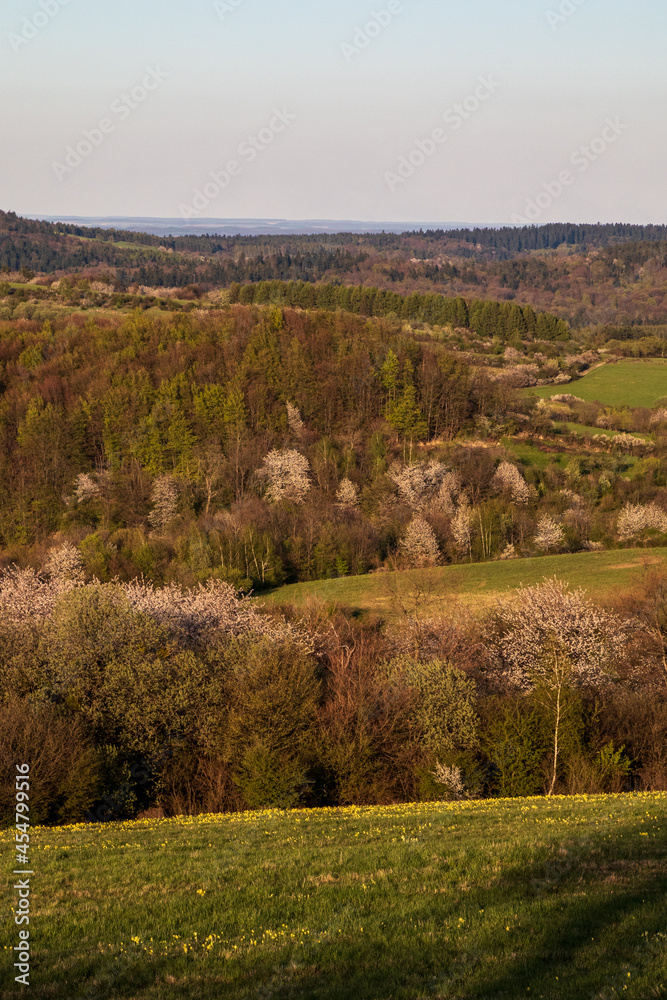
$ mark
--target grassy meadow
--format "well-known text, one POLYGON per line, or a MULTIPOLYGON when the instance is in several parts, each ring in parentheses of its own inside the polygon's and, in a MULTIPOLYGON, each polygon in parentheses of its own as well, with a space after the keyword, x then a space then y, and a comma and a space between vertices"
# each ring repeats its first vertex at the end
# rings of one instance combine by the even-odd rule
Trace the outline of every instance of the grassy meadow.
MULTIPOLYGON (((552 1000, 583 1000, 624 996, 638 1000, 667 996, 667 937, 664 917, 667 886, 667 793, 612 796, 500 800, 285 812, 273 811, 32 830, 33 893, 30 932, 34 947, 30 996, 40 1000, 196 998, 200 1000, 298 1000, 473 1000, 530 997, 552 1000)), ((2 880, 4 949, 15 944, 11 879, 2 880)), ((13 830, 0 834, 5 871, 11 871, 13 830)), ((0 989, 2 1000, 18 995, 8 978, 0 989)))
POLYGON ((566 581, 574 588, 582 587, 591 597, 601 598, 631 587, 638 582, 647 568, 665 564, 667 549, 658 547, 638 550, 618 550, 557 555, 486 563, 467 564, 420 570, 379 573, 287 585, 259 598, 261 602, 302 606, 313 600, 348 606, 363 612, 378 613, 390 618, 400 615, 402 606, 414 606, 414 601, 419 600, 422 612, 434 615, 451 613, 452 601, 480 608, 485 608, 518 587, 539 584, 546 578, 555 576, 566 581))
POLYGON ((592 370, 577 381, 565 386, 543 386, 529 390, 531 394, 548 398, 561 393, 570 393, 589 402, 599 402, 610 406, 653 407, 660 398, 667 396, 667 360, 651 359, 649 360, 625 360, 600 366, 592 370))

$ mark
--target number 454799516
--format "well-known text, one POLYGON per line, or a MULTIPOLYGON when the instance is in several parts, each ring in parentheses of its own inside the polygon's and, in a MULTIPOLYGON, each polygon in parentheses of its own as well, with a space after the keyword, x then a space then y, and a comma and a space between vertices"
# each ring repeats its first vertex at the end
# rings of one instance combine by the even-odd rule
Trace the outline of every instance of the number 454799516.
POLYGON ((16 859, 18 863, 26 863, 29 839, 29 769, 29 765, 17 765, 17 772, 15 786, 16 810, 16 833, 15 837, 17 854, 16 859))

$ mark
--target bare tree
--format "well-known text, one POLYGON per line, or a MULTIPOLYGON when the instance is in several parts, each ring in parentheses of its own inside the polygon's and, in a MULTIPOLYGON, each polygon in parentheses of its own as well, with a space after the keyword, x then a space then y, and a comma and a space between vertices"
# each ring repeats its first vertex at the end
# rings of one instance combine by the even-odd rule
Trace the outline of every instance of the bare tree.
POLYGON ((162 528, 176 517, 180 492, 177 481, 172 475, 166 474, 156 478, 153 484, 150 499, 153 505, 153 509, 148 516, 149 523, 156 529, 162 528))

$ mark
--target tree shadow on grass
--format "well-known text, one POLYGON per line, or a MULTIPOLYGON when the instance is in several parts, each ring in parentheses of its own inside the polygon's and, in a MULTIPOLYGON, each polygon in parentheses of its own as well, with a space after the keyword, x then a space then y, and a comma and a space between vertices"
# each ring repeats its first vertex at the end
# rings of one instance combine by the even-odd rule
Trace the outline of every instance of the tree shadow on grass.
MULTIPOLYGON (((506 870, 499 885, 481 896, 479 889, 470 891, 465 908, 470 913, 476 898, 491 916, 495 906, 515 909, 522 917, 519 941, 516 928, 507 938, 497 919, 487 931, 483 921, 473 944, 466 942, 460 950, 440 934, 431 943, 419 942, 414 933, 384 949, 379 942, 358 942, 343 953, 324 944, 316 959, 317 971, 306 965, 281 983, 277 975, 264 995, 272 1000, 411 1000, 430 997, 434 1000, 484 1000, 535 997, 581 1000, 628 995, 647 1000, 652 996, 667 996, 667 937, 664 933, 667 908, 667 862, 663 862, 643 870, 640 857, 612 858, 602 864, 611 873, 606 894, 600 895, 599 873, 585 885, 583 862, 591 864, 590 857, 580 858, 559 877, 548 874, 548 861, 506 870), (633 885, 619 888, 618 869, 624 862, 632 869, 633 885), (632 993, 632 981, 652 971, 662 977, 632 993)), ((413 913, 414 924, 433 922, 434 906, 413 913)), ((637 829, 620 830, 629 838, 637 829)))
MULTIPOLYGON (((498 880, 489 886, 474 885, 457 898, 449 894, 398 897, 405 935, 398 934, 391 907, 379 914, 386 926, 378 931, 378 908, 359 917, 365 932, 349 932, 321 943, 272 955, 258 953, 257 963, 246 968, 212 959, 187 963, 169 956, 132 956, 98 974, 96 986, 79 984, 67 995, 70 1000, 120 1000, 124 998, 222 1000, 493 1000, 538 997, 548 1000, 593 1000, 625 994, 642 1000, 667 994, 651 990, 667 980, 667 939, 664 935, 667 906, 667 862, 663 845, 637 851, 637 827, 619 829, 613 854, 593 856, 587 848, 571 847, 564 857, 554 853, 559 843, 552 841, 550 855, 531 864, 504 868, 498 880), (645 988, 622 988, 658 968, 663 979, 645 980, 645 988), (459 915, 465 918, 465 931, 456 928, 459 915)), ((51 997, 65 994, 49 991, 51 997)))

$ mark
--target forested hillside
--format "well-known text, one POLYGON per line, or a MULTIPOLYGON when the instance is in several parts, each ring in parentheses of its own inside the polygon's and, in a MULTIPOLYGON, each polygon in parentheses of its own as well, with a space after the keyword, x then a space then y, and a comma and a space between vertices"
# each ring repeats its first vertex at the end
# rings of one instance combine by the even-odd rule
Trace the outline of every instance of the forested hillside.
POLYGON ((403 295, 437 293, 450 297, 513 303, 542 312, 550 312, 577 329, 612 326, 633 328, 632 337, 643 337, 642 325, 667 325, 667 302, 664 297, 667 254, 666 227, 616 226, 545 226, 520 229, 412 232, 403 234, 232 237, 196 236, 162 238, 148 234, 24 220, 11 213, 0 213, 0 273, 32 279, 43 285, 63 277, 101 281, 121 294, 148 287, 157 295, 172 289, 195 289, 199 295, 232 285, 277 280, 373 287, 403 295))
POLYGON ((58 533, 80 544, 88 574, 194 582, 216 576, 245 588, 358 573, 393 563, 455 561, 616 545, 641 536, 664 542, 667 519, 654 504, 665 504, 664 409, 611 408, 567 394, 550 401, 518 395, 516 386, 570 381, 600 356, 561 339, 558 325, 517 307, 414 296, 403 301, 342 288, 281 283, 240 287, 246 303, 179 314, 66 311, 45 322, 24 319, 2 324, 0 343, 2 369, 0 539, 6 553, 37 561, 58 533), (280 307, 269 300, 292 301, 305 292, 340 298, 326 309, 280 307), (452 327, 454 321, 473 323, 476 308, 490 340, 452 327), (580 444, 567 427, 587 424, 591 444, 580 444), (257 292, 268 304, 250 306, 245 290, 257 292), (415 328, 395 313, 403 307, 412 312, 415 328), (641 510, 629 527, 628 510, 641 510), (539 437, 544 452, 530 451, 539 437))
MULTIPOLYGON (((664 326, 625 319, 621 305, 609 310, 606 288, 639 295, 637 312, 662 311, 662 244, 644 241, 590 252, 496 258, 488 249, 450 262, 429 260, 426 234, 411 234, 406 244, 311 243, 299 249, 250 243, 211 252, 66 232, 16 222, 7 239, 53 256, 50 274, 6 268, 0 286, 0 723, 0 788, 7 788, 23 750, 40 763, 30 803, 40 821, 123 818, 156 804, 171 814, 277 806, 665 787, 665 578, 660 569, 667 538, 667 388, 664 326), (495 572, 524 556, 644 549, 645 565, 599 604, 530 568, 535 584, 501 604, 480 602, 468 612, 446 593, 447 617, 433 618, 428 591, 438 566, 495 572), (370 574, 389 602, 372 611, 318 602, 281 609, 281 585, 370 574), (608 322, 579 328, 523 299, 542 299, 555 274, 554 299, 565 293, 608 322), (78 252, 101 256, 72 270, 67 263, 78 252), (475 294, 452 293, 451 285, 475 287, 475 294)), ((639 560, 619 552, 609 574, 639 560)), ((12 812, 6 792, 0 815, 12 812)))

